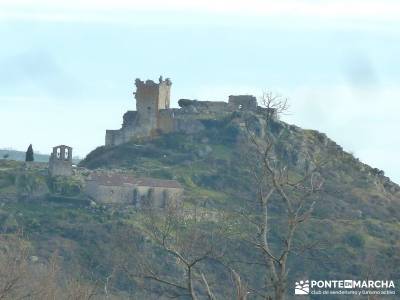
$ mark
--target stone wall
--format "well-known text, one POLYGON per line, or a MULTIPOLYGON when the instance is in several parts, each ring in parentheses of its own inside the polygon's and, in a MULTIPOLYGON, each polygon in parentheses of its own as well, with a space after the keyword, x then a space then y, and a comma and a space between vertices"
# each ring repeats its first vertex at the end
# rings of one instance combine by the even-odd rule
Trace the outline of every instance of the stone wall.
POLYGON ((85 187, 85 193, 97 202, 105 204, 112 204, 133 205, 139 208, 148 206, 162 208, 173 206, 180 206, 182 199, 183 189, 179 188, 154 187, 142 186, 136 186, 128 184, 125 184, 121 186, 109 186, 98 184, 97 182, 89 180, 85 187))
POLYGON ((156 207, 161 208, 174 207, 181 206, 182 202, 182 198, 183 190, 175 188, 155 187, 148 187, 138 186, 133 193, 137 195, 134 203, 136 207, 156 207))
POLYGON ((129 186, 120 186, 116 187, 108 186, 103 186, 96 183, 92 181, 88 181, 85 187, 85 193, 96 201, 101 203, 108 204, 133 204, 133 187, 129 186))
POLYGON ((145 126, 125 126, 127 127, 123 127, 119 130, 106 130, 105 145, 108 146, 113 146, 118 145, 129 142, 130 141, 134 138, 147 137, 156 134, 155 129, 149 128, 145 126))
POLYGON ((120 145, 120 144, 124 143, 124 141, 122 135, 122 130, 106 130, 105 143, 106 146, 120 145))
POLYGON ((173 132, 177 130, 177 126, 175 115, 175 110, 171 109, 165 109, 159 111, 158 120, 158 129, 163 133, 168 133, 173 132))

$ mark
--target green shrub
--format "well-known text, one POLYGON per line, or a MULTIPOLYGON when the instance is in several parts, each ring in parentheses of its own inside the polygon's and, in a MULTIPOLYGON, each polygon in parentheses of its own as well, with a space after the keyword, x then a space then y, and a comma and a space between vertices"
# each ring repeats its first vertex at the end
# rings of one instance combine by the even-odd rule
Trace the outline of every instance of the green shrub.
POLYGON ((361 234, 354 232, 350 232, 345 235, 343 239, 343 242, 354 248, 363 248, 365 244, 365 239, 361 234))
POLYGON ((48 184, 50 189, 52 193, 59 194, 65 196, 75 196, 79 195, 82 189, 83 184, 81 180, 77 178, 72 177, 66 178, 68 177, 54 177, 56 178, 51 178, 48 180, 48 184))

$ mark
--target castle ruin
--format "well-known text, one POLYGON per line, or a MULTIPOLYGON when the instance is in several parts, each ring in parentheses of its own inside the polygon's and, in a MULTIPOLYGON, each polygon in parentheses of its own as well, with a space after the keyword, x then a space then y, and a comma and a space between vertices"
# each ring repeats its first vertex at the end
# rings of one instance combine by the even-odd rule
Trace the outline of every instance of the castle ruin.
POLYGON ((106 130, 105 146, 116 146, 130 141, 135 138, 151 137, 163 133, 178 132, 184 132, 190 134, 205 129, 200 119, 205 118, 219 117, 225 114, 230 114, 235 111, 260 111, 265 110, 257 105, 257 100, 254 96, 248 95, 230 95, 228 102, 218 101, 201 101, 185 99, 180 99, 178 103, 181 108, 170 108, 170 95, 172 83, 170 79, 163 80, 161 75, 157 84, 151 80, 143 81, 139 79, 135 80, 136 90, 135 94, 136 104, 136 111, 129 111, 124 114, 122 128, 118 130, 106 130))
POLYGON ((147 80, 146 82, 136 79, 135 83, 136 87, 136 92, 134 93, 136 101, 136 111, 129 111, 124 115, 122 129, 120 130, 107 130, 106 137, 106 145, 117 145, 127 142, 134 137, 144 137, 156 135, 158 129, 162 127, 160 114, 161 111, 169 110, 170 106, 170 91, 172 83, 168 78, 165 80, 160 76, 158 84, 151 80, 147 80))

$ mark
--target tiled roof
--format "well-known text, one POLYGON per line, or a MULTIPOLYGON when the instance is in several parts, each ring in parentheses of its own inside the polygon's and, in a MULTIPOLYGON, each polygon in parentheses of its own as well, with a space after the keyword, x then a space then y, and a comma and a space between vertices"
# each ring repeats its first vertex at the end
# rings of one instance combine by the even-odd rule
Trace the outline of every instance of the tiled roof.
POLYGON ((167 188, 182 188, 181 184, 175 180, 166 180, 150 178, 136 178, 130 175, 121 173, 101 173, 97 172, 90 175, 89 180, 94 181, 100 185, 109 186, 121 186, 129 184, 136 186, 162 187, 167 188))

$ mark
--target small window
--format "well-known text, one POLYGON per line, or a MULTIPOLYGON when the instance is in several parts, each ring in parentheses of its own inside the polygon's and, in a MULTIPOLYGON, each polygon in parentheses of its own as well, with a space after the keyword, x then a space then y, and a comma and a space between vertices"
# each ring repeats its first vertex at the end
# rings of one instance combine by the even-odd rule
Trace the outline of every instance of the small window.
POLYGON ((149 206, 153 206, 154 204, 154 189, 152 188, 150 188, 147 193, 146 201, 146 205, 149 206))
POLYGON ((69 156, 69 150, 70 149, 66 148, 64 154, 64 159, 67 160, 68 160, 69 156))
POLYGON ((138 190, 136 189, 134 189, 133 196, 133 203, 131 203, 135 206, 139 205, 139 197, 138 190))
POLYGON ((162 199, 161 206, 162 208, 166 208, 168 204, 169 200, 169 194, 167 190, 163 190, 162 199))
POLYGON ((61 149, 59 148, 57 148, 56 153, 57 158, 60 159, 61 157, 61 149))

